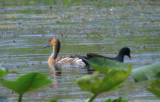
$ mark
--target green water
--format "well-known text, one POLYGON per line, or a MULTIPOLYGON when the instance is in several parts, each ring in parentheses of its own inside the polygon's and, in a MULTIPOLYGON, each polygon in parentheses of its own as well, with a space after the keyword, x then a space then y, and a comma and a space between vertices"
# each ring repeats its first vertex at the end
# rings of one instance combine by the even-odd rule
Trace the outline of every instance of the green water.
MULTIPOLYGON (((56 0, 1 0, 0 3, 0 62, 3 67, 11 71, 17 71, 22 75, 31 72, 41 72, 47 75, 53 80, 53 84, 49 86, 30 93, 25 94, 23 98, 24 102, 48 102, 52 99, 56 99, 61 102, 65 101, 72 102, 78 101, 83 102, 90 96, 90 93, 80 90, 75 81, 79 77, 87 75, 86 69, 72 68, 68 70, 63 69, 61 76, 52 76, 47 64, 47 60, 52 51, 52 48, 43 48, 44 45, 48 43, 48 39, 54 36, 59 38, 62 44, 59 56, 75 54, 84 55, 89 52, 93 52, 111 57, 115 57, 120 48, 127 46, 131 49, 132 60, 126 57, 124 63, 129 63, 133 64, 133 68, 154 63, 160 61, 160 1, 156 0, 107 0, 69 0, 60 1, 56 0)), ((146 83, 135 84, 130 76, 119 90, 103 94, 97 97, 96 102, 103 101, 108 98, 116 98, 120 96, 131 101, 141 100, 139 101, 153 100, 157 99, 150 93, 145 90, 146 83)), ((17 94, 7 89, 0 85, 0 95, 7 97, 11 102, 15 102, 19 98, 17 94)), ((19 75, 10 74, 6 79, 12 80, 18 77, 19 75)))

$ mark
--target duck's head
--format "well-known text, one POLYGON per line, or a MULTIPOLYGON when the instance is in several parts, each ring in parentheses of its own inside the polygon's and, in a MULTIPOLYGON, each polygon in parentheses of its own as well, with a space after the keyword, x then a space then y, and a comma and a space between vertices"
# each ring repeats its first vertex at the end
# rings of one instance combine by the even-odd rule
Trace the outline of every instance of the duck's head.
POLYGON ((49 44, 48 44, 44 46, 45 48, 48 47, 56 47, 54 46, 60 45, 60 43, 59 39, 55 37, 51 37, 49 40, 49 44))
POLYGON ((55 56, 53 57, 56 58, 58 53, 60 49, 60 42, 58 38, 54 37, 53 37, 49 39, 49 44, 47 44, 43 47, 45 48, 48 47, 52 47, 53 49, 53 53, 51 53, 55 56))
POLYGON ((127 55, 131 60, 130 52, 131 52, 129 48, 127 47, 122 48, 119 52, 119 54, 126 56, 124 55, 127 55))

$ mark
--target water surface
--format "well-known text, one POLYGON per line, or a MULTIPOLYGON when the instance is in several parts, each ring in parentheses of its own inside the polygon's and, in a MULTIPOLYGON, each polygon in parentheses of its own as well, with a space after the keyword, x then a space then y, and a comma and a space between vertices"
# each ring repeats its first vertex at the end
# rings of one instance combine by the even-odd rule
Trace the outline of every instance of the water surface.
MULTIPOLYGON (((124 63, 132 63, 134 68, 141 66, 155 63, 160 61, 160 2, 155 0, 151 1, 147 1, 141 0, 137 1, 133 0, 114 0, 111 2, 103 0, 94 1, 86 1, 66 2, 45 0, 47 1, 18 0, 14 1, 10 0, 1 0, 0 3, 0 62, 3 67, 11 71, 16 71, 22 74, 19 75, 11 74, 7 76, 7 79, 12 80, 20 76, 30 72, 41 72, 49 76, 53 80, 53 84, 30 93, 26 93, 23 98, 24 102, 32 101, 33 102, 48 102, 52 99, 56 99, 61 102, 65 101, 72 102, 78 101, 84 102, 91 94, 80 89, 76 83, 76 79, 87 74, 86 69, 73 67, 66 69, 62 69, 62 73, 61 76, 53 76, 47 64, 47 60, 52 52, 52 48, 43 48, 44 45, 48 43, 48 39, 53 36, 59 38, 62 44, 59 56, 75 54, 84 55, 89 52, 93 52, 111 57, 115 57, 119 49, 126 46, 131 49, 132 60, 126 57, 124 63)), ((124 83, 119 90, 102 94, 96 98, 97 102, 101 101, 104 102, 105 99, 110 98, 114 99, 120 96, 131 101, 138 101, 157 100, 153 95, 144 89, 148 86, 147 82, 138 83, 134 83, 130 76, 124 83)), ((8 97, 11 102, 15 102, 19 96, 10 90, 5 88, 0 84, 0 95, 8 97)))

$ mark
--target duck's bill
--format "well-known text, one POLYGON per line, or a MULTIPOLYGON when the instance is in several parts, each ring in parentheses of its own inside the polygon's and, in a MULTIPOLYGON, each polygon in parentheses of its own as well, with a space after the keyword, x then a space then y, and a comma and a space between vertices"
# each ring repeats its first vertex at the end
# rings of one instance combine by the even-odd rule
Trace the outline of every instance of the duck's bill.
POLYGON ((128 56, 131 60, 131 56, 129 55, 128 56))
POLYGON ((47 43, 44 47, 44 48, 49 47, 51 46, 48 44, 47 43))

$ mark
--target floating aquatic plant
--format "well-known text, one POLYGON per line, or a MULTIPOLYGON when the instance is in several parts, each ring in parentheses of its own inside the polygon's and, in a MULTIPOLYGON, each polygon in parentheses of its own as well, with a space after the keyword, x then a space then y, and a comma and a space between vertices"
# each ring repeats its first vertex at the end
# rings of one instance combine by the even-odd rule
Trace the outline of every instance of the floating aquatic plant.
POLYGON ((11 73, 16 74, 20 74, 17 72, 13 71, 9 71, 1 67, 1 64, 0 67, 0 82, 3 78, 4 77, 8 74, 11 73))
POLYGON ((96 70, 98 70, 91 75, 88 75, 78 79, 77 82, 79 86, 82 90, 91 92, 92 94, 92 96, 86 101, 89 102, 90 102, 94 100, 97 95, 103 92, 106 92, 114 90, 119 88, 119 86, 129 75, 131 71, 131 67, 130 65, 126 65, 117 61, 107 60, 108 65, 107 63, 106 65, 106 60, 103 58, 94 58, 90 60, 89 61, 90 66, 96 70), (104 77, 99 77, 100 73, 103 73, 104 75, 104 77), (122 67, 125 67, 123 70, 122 67), (93 62, 97 61, 96 62, 96 63, 93 62), (120 69, 117 68, 120 67, 120 69))
POLYGON ((160 98, 160 79, 157 79, 153 81, 152 82, 149 88, 147 88, 148 91, 152 93, 159 98, 160 98))
MULTIPOLYGON (((137 68, 133 69, 131 73, 132 76, 135 81, 135 82, 139 82, 154 78, 154 77, 159 78, 160 78, 160 62, 157 62, 157 63, 145 66, 144 66, 137 68)), ((90 66, 94 69, 102 73, 106 73, 109 69, 114 69, 121 70, 121 69, 125 70, 129 67, 133 67, 132 66, 131 64, 126 64, 119 62, 103 58, 91 58, 93 59, 89 60, 90 66)))
POLYGON ((107 99, 106 102, 128 102, 128 100, 123 100, 122 97, 119 97, 119 98, 112 101, 111 99, 107 99))
POLYGON ((22 76, 17 79, 18 80, 13 81, 9 81, 5 80, 1 81, 1 84, 8 88, 13 90, 15 92, 19 94, 19 97, 18 102, 21 102, 22 100, 22 98, 23 94, 29 91, 32 91, 36 89, 47 85, 51 83, 51 80, 46 78, 48 77, 47 76, 41 73, 35 72, 31 73, 30 73, 22 76))
POLYGON ((140 68, 133 69, 131 74, 135 81, 138 82, 144 81, 150 79, 154 77, 159 78, 160 78, 160 62, 157 63, 145 66, 140 67, 140 68))
POLYGON ((104 58, 100 58, 94 57, 95 58, 91 58, 89 61, 90 66, 97 71, 101 72, 99 73, 104 73, 105 74, 108 70, 112 69, 121 70, 129 70, 127 69, 132 67, 132 65, 130 64, 125 64, 117 61, 104 58))
POLYGON ((6 76, 9 72, 3 68, 2 68, 0 64, 0 79, 6 76))

